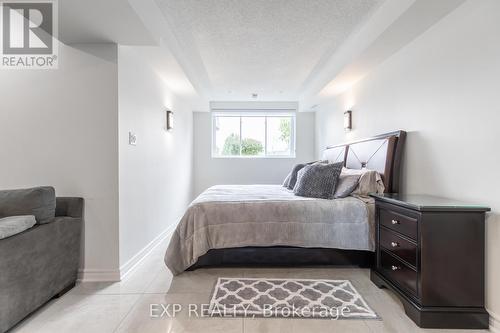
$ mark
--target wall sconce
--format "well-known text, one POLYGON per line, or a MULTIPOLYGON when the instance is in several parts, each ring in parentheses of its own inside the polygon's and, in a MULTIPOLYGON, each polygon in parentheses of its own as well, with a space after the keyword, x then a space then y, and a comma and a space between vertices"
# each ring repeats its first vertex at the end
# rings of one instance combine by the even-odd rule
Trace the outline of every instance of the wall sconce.
POLYGON ((173 112, 171 110, 167 110, 166 113, 166 120, 167 122, 166 127, 168 131, 171 131, 173 128, 173 112))
POLYGON ((353 111, 349 110, 345 112, 344 113, 344 130, 347 132, 352 130, 352 112, 353 111))

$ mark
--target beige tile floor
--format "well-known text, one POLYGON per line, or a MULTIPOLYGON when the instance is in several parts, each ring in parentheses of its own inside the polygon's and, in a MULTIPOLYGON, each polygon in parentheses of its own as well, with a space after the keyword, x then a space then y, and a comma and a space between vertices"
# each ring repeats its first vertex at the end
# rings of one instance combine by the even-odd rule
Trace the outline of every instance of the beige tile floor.
POLYGON ((173 277, 163 263, 163 254, 167 244, 163 242, 127 277, 119 283, 82 283, 62 297, 50 302, 15 328, 12 332, 21 333, 72 333, 87 332, 92 333, 123 332, 160 333, 177 332, 289 332, 425 332, 487 332, 485 331, 422 330, 406 317, 401 304, 391 292, 378 288, 369 281, 369 270, 354 268, 283 268, 203 269, 186 273, 173 277), (187 316, 187 305, 191 303, 197 304, 208 303, 212 288, 218 276, 239 277, 272 277, 349 279, 370 305, 383 320, 323 320, 307 319, 195 318, 187 316), (185 308, 174 318, 150 318, 150 304, 182 304, 185 308))

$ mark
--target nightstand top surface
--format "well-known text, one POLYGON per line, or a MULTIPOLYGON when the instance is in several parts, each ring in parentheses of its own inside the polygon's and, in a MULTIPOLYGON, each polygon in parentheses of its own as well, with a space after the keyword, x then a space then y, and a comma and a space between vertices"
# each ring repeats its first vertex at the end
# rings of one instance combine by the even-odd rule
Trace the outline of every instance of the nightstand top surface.
POLYGON ((415 210, 422 211, 490 211, 489 207, 482 205, 473 204, 445 198, 427 195, 404 194, 390 193, 385 193, 383 194, 369 194, 374 198, 381 201, 390 203, 415 210))

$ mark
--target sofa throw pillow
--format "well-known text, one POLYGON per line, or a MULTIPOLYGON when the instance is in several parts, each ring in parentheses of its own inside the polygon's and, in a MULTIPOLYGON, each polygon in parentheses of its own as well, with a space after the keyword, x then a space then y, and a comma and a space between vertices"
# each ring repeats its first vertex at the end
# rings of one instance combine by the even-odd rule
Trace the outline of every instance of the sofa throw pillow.
POLYGON ((329 164, 317 163, 305 166, 298 172, 297 181, 294 190, 294 194, 299 196, 319 198, 332 199, 334 194, 337 182, 343 166, 343 162, 329 164))
POLYGON ((25 216, 14 216, 2 218, 0 220, 0 240, 20 233, 32 227, 36 224, 35 215, 27 215, 25 216))
POLYGON ((334 199, 340 198, 344 198, 350 195, 358 185, 358 180, 359 182, 360 175, 349 175, 341 173, 334 193, 334 199))
POLYGON ((11 216, 30 215, 34 215, 36 219, 37 223, 41 224, 49 222, 55 217, 56 200, 54 187, 45 186, 47 187, 38 187, 25 189, 7 190, 0 190, 0 218, 11 216))

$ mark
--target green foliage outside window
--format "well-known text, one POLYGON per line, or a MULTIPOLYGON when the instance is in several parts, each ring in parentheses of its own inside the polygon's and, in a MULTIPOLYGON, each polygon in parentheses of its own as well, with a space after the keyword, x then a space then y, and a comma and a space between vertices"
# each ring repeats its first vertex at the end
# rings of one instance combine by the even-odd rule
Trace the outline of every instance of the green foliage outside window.
POLYGON ((240 153, 240 140, 238 135, 233 133, 226 138, 223 148, 222 155, 239 155, 240 153))
POLYGON ((247 139, 242 140, 242 155, 247 156, 251 156, 260 154, 264 150, 263 146, 261 142, 257 140, 249 138, 245 138, 247 139))
MULTIPOLYGON (((246 138, 241 141, 241 155, 246 156, 253 156, 262 153, 264 149, 263 145, 260 141, 250 138, 246 138)), ((239 155, 240 153, 240 139, 237 134, 233 133, 227 137, 224 144, 223 149, 222 155, 230 156, 239 155)))
POLYGON ((291 119, 289 118, 284 118, 280 120, 280 139, 288 145, 290 143, 291 129, 291 119))

